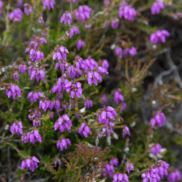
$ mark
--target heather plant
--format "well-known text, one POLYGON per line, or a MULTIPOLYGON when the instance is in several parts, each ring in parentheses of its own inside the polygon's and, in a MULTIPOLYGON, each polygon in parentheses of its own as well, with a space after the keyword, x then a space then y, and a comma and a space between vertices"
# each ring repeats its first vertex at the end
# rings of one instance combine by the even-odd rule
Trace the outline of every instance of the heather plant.
POLYGON ((172 40, 171 32, 163 27, 152 26, 149 21, 149 17, 160 15, 180 20, 180 15, 176 7, 181 1, 174 1, 175 6, 168 1, 110 0, 97 1, 65 0, 19 0, 15 2, 11 0, 4 1, 0 0, 0 20, 4 27, 0 31, 1 36, 0 43, 0 123, 0 180, 5 181, 63 181, 102 182, 106 181, 121 182, 148 181, 155 182, 168 180, 169 182, 181 180, 180 170, 175 167, 179 159, 172 150, 173 146, 182 146, 181 131, 181 123, 176 123, 171 111, 182 99, 181 89, 182 85, 179 73, 171 57, 170 47, 172 40), (145 79, 150 76, 152 67, 161 52, 165 53, 167 62, 174 73, 173 79, 165 81, 161 78, 169 72, 160 73, 153 83, 144 88, 145 79))

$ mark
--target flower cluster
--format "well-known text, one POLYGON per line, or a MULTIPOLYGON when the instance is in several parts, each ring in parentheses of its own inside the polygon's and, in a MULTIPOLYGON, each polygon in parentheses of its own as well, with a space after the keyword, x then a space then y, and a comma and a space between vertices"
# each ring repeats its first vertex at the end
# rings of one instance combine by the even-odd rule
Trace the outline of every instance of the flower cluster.
POLYGON ((158 155, 156 154, 160 153, 160 151, 162 148, 160 144, 154 144, 151 148, 151 152, 155 155, 158 155))
POLYGON ((118 166, 119 162, 118 158, 114 157, 112 157, 110 161, 110 164, 114 166, 118 166))
POLYGON ((70 25, 72 22, 72 17, 70 12, 66 11, 63 15, 60 20, 61 23, 68 24, 70 25))
POLYGON ((110 134, 114 132, 113 129, 114 131, 114 123, 110 122, 109 122, 107 126, 103 127, 102 131, 99 135, 99 139, 100 138, 107 135, 108 136, 112 135, 110 134))
POLYGON ((2 13, 3 1, 0 0, 0 16, 2 13))
POLYGON ((176 169, 174 170, 169 174, 168 178, 168 182, 180 181, 179 180, 181 179, 181 175, 179 171, 176 169))
POLYGON ((58 60, 62 60, 62 59, 66 60, 68 51, 68 49, 62 46, 59 47, 59 45, 55 50, 53 54, 53 60, 58 59, 58 60))
POLYGON ((17 8, 18 9, 14 9, 9 15, 10 20, 13 20, 13 22, 17 22, 22 21, 22 17, 23 13, 21 9, 17 8))
POLYGON ((44 96, 41 92, 33 92, 33 91, 29 93, 27 98, 31 100, 30 101, 31 103, 35 102, 41 98, 41 97, 45 97, 44 96))
POLYGON ((111 182, 129 182, 129 180, 127 174, 117 173, 119 174, 114 174, 113 177, 113 181, 111 182))
POLYGON ((90 98, 86 99, 86 101, 84 103, 85 108, 89 108, 88 109, 93 106, 92 100, 90 98))
POLYGON ((91 9, 86 5, 82 5, 84 6, 79 6, 79 8, 74 11, 76 11, 75 14, 76 19, 81 19, 82 22, 85 22, 86 19, 90 18, 91 9))
POLYGON ((161 112, 161 111, 157 111, 156 110, 155 115, 150 121, 151 126, 154 127, 156 123, 157 123, 160 128, 163 124, 164 126, 164 120, 165 122, 166 118, 164 114, 164 113, 161 112))
POLYGON ((61 152, 62 151, 65 149, 67 149, 67 145, 70 145, 71 147, 71 141, 70 140, 66 138, 62 138, 62 139, 57 141, 57 148, 60 148, 61 152))
POLYGON ((21 71, 22 75, 26 70, 26 64, 19 64, 19 68, 18 69, 20 73, 21 71))
POLYGON ((163 9, 164 9, 164 5, 163 2, 159 1, 155 2, 154 2, 151 8, 151 11, 152 15, 157 14, 159 14, 162 8, 163 9))
POLYGON ((120 104, 119 103, 124 101, 124 98, 122 94, 120 89, 118 89, 114 91, 114 100, 116 104, 120 104))
POLYGON ((103 175, 105 178, 108 174, 111 178, 112 176, 115 171, 113 165, 108 164, 104 167, 106 168, 103 168, 103 172, 104 171, 103 175))
POLYGON ((39 130, 35 129, 33 130, 32 131, 27 133, 28 134, 23 134, 21 137, 22 144, 23 143, 27 143, 30 139, 30 143, 31 141, 34 145, 37 139, 41 144, 42 140, 40 133, 39 135, 39 130))
POLYGON ((122 48, 121 47, 117 47, 115 50, 115 54, 119 56, 120 57, 122 57, 122 48))
POLYGON ((134 170, 134 165, 130 162, 126 164, 126 169, 128 173, 129 174, 131 173, 129 172, 134 170))
POLYGON ((126 135, 130 135, 130 131, 128 127, 126 126, 124 126, 122 133, 123 139, 125 136, 126 135))
POLYGON ((148 168, 146 172, 142 174, 143 182, 147 182, 149 180, 153 182, 158 181, 160 181, 162 177, 163 179, 164 175, 168 175, 167 168, 168 170, 169 165, 170 164, 168 164, 164 161, 159 161, 154 165, 153 165, 149 168, 148 168))
POLYGON ((70 30, 69 36, 70 34, 70 40, 73 36, 74 35, 79 34, 79 28, 75 26, 72 26, 70 30))
POLYGON ((79 50, 84 47, 85 44, 83 40, 79 39, 77 43, 77 46, 76 46, 78 50, 79 50))
POLYGON ((73 99, 75 96, 76 94, 77 99, 78 97, 79 99, 82 94, 82 92, 81 83, 79 82, 75 83, 71 82, 68 82, 65 86, 66 92, 68 92, 66 93, 71 92, 71 98, 73 99))
POLYGON ((18 133, 16 134, 18 135, 23 133, 23 126, 21 121, 18 121, 14 122, 11 126, 10 130, 13 135, 14 132, 18 133))
POLYGON ((61 166, 61 160, 58 158, 56 158, 54 162, 54 167, 61 166))
POLYGON ((13 75, 14 80, 17 81, 19 80, 20 76, 18 72, 15 72, 13 75))
POLYGON ((126 5, 128 4, 124 1, 122 1, 119 8, 119 16, 120 18, 124 17, 126 19, 130 21, 133 21, 135 16, 136 16, 136 12, 134 8, 131 7, 131 5, 126 5))
POLYGON ((57 130, 59 128, 61 132, 62 132, 66 131, 71 132, 71 129, 72 123, 70 119, 67 114, 65 114, 61 117, 59 117, 57 122, 55 122, 54 129, 55 130, 57 130))
POLYGON ((168 31, 166 30, 160 30, 156 31, 156 32, 151 34, 150 39, 150 40, 153 44, 160 43, 160 42, 165 43, 166 41, 166 36, 169 36, 170 35, 168 31))
POLYGON ((43 5, 44 9, 48 8, 48 10, 51 10, 51 8, 54 9, 55 0, 43 0, 43 5))
POLYGON ((117 29, 119 25, 119 19, 117 18, 113 18, 111 23, 111 27, 114 29, 117 29))
POLYGON ((32 157, 30 157, 25 160, 22 161, 21 167, 22 171, 25 167, 28 171, 29 168, 33 173, 36 166, 37 169, 39 161, 35 156, 32 157))
POLYGON ((17 85, 11 84, 6 90, 6 94, 8 97, 9 98, 12 96, 14 100, 16 97, 16 95, 21 98, 21 91, 19 87, 17 85))
POLYGON ((30 4, 26 3, 24 5, 24 11, 27 15, 28 16, 31 14, 32 10, 32 6, 30 4))
POLYGON ((32 79, 36 78, 36 81, 39 82, 41 78, 42 82, 44 80, 45 72, 43 68, 41 68, 35 67, 31 65, 29 68, 29 72, 28 73, 30 76, 30 80, 34 80, 32 79))
POLYGON ((85 124, 87 123, 82 123, 82 124, 79 129, 78 132, 80 135, 83 135, 87 138, 89 134, 91 131, 88 125, 85 124))

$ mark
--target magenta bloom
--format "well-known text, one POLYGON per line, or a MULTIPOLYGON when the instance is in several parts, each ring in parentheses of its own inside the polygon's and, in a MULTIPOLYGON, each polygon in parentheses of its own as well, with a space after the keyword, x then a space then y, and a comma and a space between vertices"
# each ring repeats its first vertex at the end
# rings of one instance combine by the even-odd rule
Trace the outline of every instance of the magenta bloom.
POLYGON ((94 84, 93 83, 97 86, 97 81, 103 82, 102 81, 102 77, 98 72, 94 71, 91 71, 87 73, 87 78, 89 86, 90 85, 94 84))
POLYGON ((42 108, 42 111, 43 109, 45 113, 47 109, 50 108, 51 101, 47 99, 44 100, 40 100, 39 103, 39 108, 42 108))
POLYGON ((30 66, 29 69, 30 80, 33 80, 35 77, 38 83, 39 82, 41 78, 42 82, 44 79, 45 73, 43 69, 38 68, 30 66))
POLYGON ((87 57, 89 58, 85 59, 86 67, 87 65, 88 69, 90 69, 91 71, 95 70, 93 69, 99 66, 98 65, 96 61, 94 59, 89 56, 87 57))
POLYGON ((131 47, 128 52, 131 56, 134 56, 138 53, 137 52, 135 47, 131 47))
POLYGON ((116 104, 120 104, 119 103, 124 101, 124 98, 122 94, 120 89, 118 89, 114 91, 114 100, 116 104))
POLYGON ((101 138, 107 135, 108 136, 112 135, 110 134, 114 132, 113 129, 114 131, 114 123, 110 122, 109 122, 107 126, 103 128, 102 132, 100 133, 98 137, 101 138))
POLYGON ((93 106, 92 100, 90 98, 86 99, 86 101, 84 102, 84 106, 89 109, 89 108, 93 106))
POLYGON ((127 106, 125 102, 124 101, 120 108, 121 109, 121 113, 126 110, 127 106))
POLYGON ((62 46, 59 47, 58 46, 53 54, 53 60, 58 59, 58 60, 62 60, 62 59, 66 60, 68 51, 68 49, 62 46))
POLYGON ((112 18, 111 26, 113 29, 117 29, 119 25, 119 19, 117 18, 112 18))
POLYGON ((133 164, 129 162, 129 163, 126 164, 126 169, 128 173, 129 175, 130 173, 130 171, 134 171, 134 165, 133 164))
POLYGON ((113 177, 113 181, 111 182, 129 182, 129 180, 127 174, 117 173, 119 174, 114 174, 113 177))
POLYGON ((169 36, 170 35, 168 31, 164 30, 159 30, 156 32, 151 34, 150 39, 150 40, 153 44, 160 43, 160 42, 165 43, 166 41, 166 36, 169 36))
POLYGON ((71 98, 73 99, 75 96, 75 94, 77 98, 80 98, 81 94, 82 96, 82 92, 81 83, 79 82, 75 83, 77 84, 70 82, 68 82, 65 86, 67 94, 69 92, 71 92, 71 98))
POLYGON ((110 0, 104 0, 104 4, 105 8, 108 8, 110 3, 110 0))
POLYGON ((61 164, 61 160, 58 158, 56 158, 54 162, 54 167, 55 167, 59 166, 60 168, 61 164))
POLYGON ((18 7, 22 8, 23 6, 23 0, 18 0, 17 5, 18 7))
POLYGON ((136 12, 134 8, 133 9, 130 5, 126 5, 128 4, 124 1, 122 2, 121 2, 119 10, 119 16, 120 18, 124 17, 126 19, 130 21, 133 21, 135 16, 136 16, 136 12))
POLYGON ((35 166, 37 169, 39 161, 35 156, 32 157, 30 157, 23 161, 22 162, 21 167, 22 171, 26 166, 27 171, 29 168, 33 173, 35 166))
POLYGON ((63 15, 60 20, 61 23, 68 24, 70 25, 72 22, 72 17, 70 12, 66 11, 63 15))
POLYGON ((123 139, 125 136, 126 135, 130 135, 130 131, 128 127, 126 126, 124 126, 122 133, 123 139))
POLYGON ((40 122, 39 118, 35 118, 34 120, 33 118, 33 124, 34 128, 41 126, 41 120, 40 122))
POLYGON ((42 140, 40 133, 39 135, 39 130, 35 129, 33 130, 32 131, 27 133, 26 140, 26 141, 30 140, 30 143, 31 141, 34 145, 36 141, 36 140, 40 142, 41 144, 42 140))
POLYGON ((115 110, 115 109, 110 106, 107 106, 106 109, 101 109, 100 115, 98 115, 99 123, 102 124, 103 123, 107 126, 109 123, 109 119, 113 121, 115 121, 115 116, 117 116, 117 114, 115 110))
POLYGON ((79 129, 78 132, 80 135, 83 135, 87 138, 89 134, 91 131, 88 125, 85 124, 87 123, 82 123, 82 124, 79 129))
POLYGON ((19 80, 20 76, 18 72, 15 72, 13 75, 13 77, 15 81, 19 80))
POLYGON ((84 47, 84 43, 85 45, 84 40, 83 42, 80 38, 77 43, 77 46, 76 46, 78 50, 79 50, 84 47))
POLYGON ((65 86, 68 82, 68 80, 63 77, 59 78, 57 82, 53 87, 52 89, 52 93, 62 93, 62 90, 65 89, 66 89, 65 86))
POLYGON ((45 38, 37 36, 34 36, 34 39, 30 42, 29 47, 32 47, 33 45, 34 49, 37 49, 38 45, 41 46, 42 46, 43 42, 44 43, 46 44, 47 42, 45 38))
POLYGON ((31 92, 29 93, 27 98, 31 100, 30 101, 31 103, 35 102, 41 98, 41 97, 45 97, 44 96, 41 92, 31 92))
POLYGON ((154 144, 151 148, 151 152, 155 155, 159 154, 160 153, 160 149, 162 149, 161 145, 159 144, 154 144))
POLYGON ((109 64, 107 60, 103 60, 102 63, 102 67, 106 69, 107 71, 109 67, 109 64))
POLYGON ((106 173, 103 173, 103 175, 105 178, 108 174, 111 178, 112 176, 115 171, 113 165, 108 164, 104 167, 106 168, 103 168, 103 171, 106 173))
POLYGON ((164 120, 165 122, 166 118, 164 114, 165 113, 163 113, 160 111, 156 111, 155 114, 154 119, 153 117, 150 121, 151 126, 154 127, 156 123, 157 123, 160 128, 163 124, 164 126, 164 120))
POLYGON ((23 128, 22 130, 23 126, 21 121, 17 121, 15 122, 11 125, 11 126, 10 130, 12 134, 15 132, 17 133, 17 135, 21 134, 22 136, 23 132, 23 128))
POLYGON ((174 170, 169 174, 168 178, 168 182, 179 181, 181 178, 180 172, 176 169, 174 170))
POLYGON ((48 8, 48 10, 51 10, 51 8, 54 9, 55 0, 43 0, 43 5, 44 9, 48 8))
POLYGON ((143 177, 143 182, 152 181, 152 182, 161 181, 159 180, 165 176, 163 175, 168 175, 168 174, 167 170, 169 166, 170 165, 165 162, 166 161, 161 161, 161 160, 159 161, 155 164, 153 165, 149 168, 148 168, 146 172, 141 175, 142 179, 143 177))
POLYGON ((60 140, 58 140, 57 144, 57 148, 60 148, 61 152, 62 151, 65 149, 67 149, 67 145, 70 145, 71 147, 71 141, 69 139, 63 138, 60 140))
POLYGON ((158 2, 154 2, 151 8, 151 11, 152 15, 157 14, 159 14, 162 8, 163 10, 164 8, 164 3, 160 1, 156 1, 158 2))
POLYGON ((115 50, 115 54, 119 56, 120 57, 122 57, 122 48, 121 47, 117 47, 115 50))
POLYGON ((70 119, 67 114, 62 115, 64 116, 57 118, 59 119, 55 122, 54 129, 55 130, 57 130, 59 127, 60 131, 61 132, 65 132, 66 131, 71 132, 71 129, 72 123, 70 119))
POLYGON ((70 30, 70 35, 69 33, 70 36, 70 40, 73 36, 74 35, 79 34, 79 30, 78 27, 74 26, 72 26, 70 30))
POLYGON ((24 11, 27 15, 27 16, 31 14, 32 10, 32 6, 30 4, 26 3, 24 5, 24 11))
POLYGON ((44 23, 43 16, 41 14, 38 20, 38 24, 41 25, 44 23))
POLYGON ((0 14, 2 14, 3 1, 0 0, 0 14))
POLYGON ((22 75, 26 70, 26 65, 24 64, 20 64, 18 69, 20 73, 21 71, 22 75))
POLYGON ((76 19, 81 19, 82 22, 85 22, 86 19, 90 18, 91 9, 86 5, 82 5, 84 6, 79 6, 79 8, 74 11, 76 11, 75 14, 76 19))
POLYGON ((17 85, 11 84, 6 90, 6 94, 8 97, 9 99, 12 95, 13 99, 15 99, 16 95, 21 98, 21 91, 19 87, 17 85))
POLYGON ((107 103, 107 98, 106 94, 105 94, 101 96, 102 101, 101 105, 102 107, 106 105, 107 103))
POLYGON ((114 166, 118 166, 119 162, 118 158, 114 157, 112 157, 111 161, 110 159, 110 164, 114 166))
POLYGON ((30 57, 32 61, 33 63, 33 61, 38 62, 39 60, 43 60, 44 58, 44 53, 38 50, 32 49, 30 51, 30 57))
POLYGON ((14 9, 13 12, 12 11, 9 15, 10 20, 13 20, 13 22, 17 22, 22 21, 22 17, 23 13, 21 9, 17 8, 18 9, 14 9))

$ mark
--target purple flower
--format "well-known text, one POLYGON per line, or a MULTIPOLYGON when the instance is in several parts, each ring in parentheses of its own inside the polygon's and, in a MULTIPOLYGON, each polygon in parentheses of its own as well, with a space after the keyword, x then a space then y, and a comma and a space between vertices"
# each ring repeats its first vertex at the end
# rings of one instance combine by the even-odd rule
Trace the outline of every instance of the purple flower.
POLYGON ((151 8, 151 11, 152 15, 157 14, 159 14, 162 8, 163 10, 164 8, 164 3, 160 1, 156 1, 158 2, 154 2, 151 8))
POLYGON ((62 90, 65 89, 66 89, 65 86, 68 82, 68 80, 63 77, 62 77, 60 78, 59 78, 56 84, 57 85, 54 85, 52 89, 52 93, 62 93, 62 90))
POLYGON ((78 132, 80 135, 83 135, 87 138, 89 134, 91 131, 88 125, 85 124, 87 123, 82 123, 82 124, 79 129, 78 132))
POLYGON ((54 9, 55 0, 43 0, 43 5, 44 9, 48 8, 48 10, 51 10, 51 8, 54 9))
POLYGON ((60 20, 61 23, 68 24, 70 25, 72 22, 72 17, 70 12, 66 11, 63 15, 60 20))
POLYGON ((38 62, 39 60, 43 60, 44 58, 44 53, 38 50, 32 49, 30 51, 30 57, 32 61, 33 63, 33 61, 38 62))
POLYGON ((121 113, 126 110, 127 106, 125 102, 124 101, 120 108, 121 109, 121 113))
POLYGON ((43 42, 44 43, 46 44, 47 42, 45 38, 37 36, 34 36, 34 39, 30 42, 29 47, 32 47, 33 45, 34 49, 37 49, 38 45, 41 46, 42 46, 43 42))
POLYGON ((28 15, 26 16, 30 15, 30 14, 32 11, 32 6, 30 4, 26 3, 24 5, 24 12, 28 15))
POLYGON ((102 138, 102 137, 107 135, 108 136, 112 135, 110 134, 114 132, 113 129, 114 131, 114 123, 111 122, 110 121, 106 127, 103 127, 103 129, 101 133, 100 133, 98 137, 101 138, 102 138))
POLYGON ((70 30, 70 35, 69 33, 70 36, 70 40, 73 36, 74 35, 79 34, 79 30, 78 27, 74 26, 72 26, 70 30))
POLYGON ((22 144, 27 143, 29 139, 27 137, 27 133, 26 135, 25 133, 21 135, 21 140, 22 144))
POLYGON ((39 108, 43 108, 41 109, 45 111, 44 112, 46 112, 46 110, 50 107, 51 101, 46 98, 45 100, 40 100, 39 103, 39 108))
POLYGON ((21 9, 17 8, 18 9, 14 9, 13 12, 12 11, 9 15, 10 20, 13 20, 13 22, 17 22, 22 21, 22 17, 23 13, 21 9))
POLYGON ((84 47, 84 43, 85 45, 84 40, 83 42, 80 38, 77 43, 77 46, 76 46, 78 50, 79 50, 84 47))
POLYGON ((68 110, 69 105, 65 100, 62 104, 62 109, 66 110, 67 108, 68 110))
POLYGON ((70 119, 67 114, 62 115, 64 116, 58 118, 58 121, 56 121, 54 126, 54 130, 57 130, 59 128, 61 132, 67 131, 71 132, 71 129, 72 123, 70 119))
POLYGON ((86 101, 84 102, 84 106, 89 109, 89 108, 93 106, 92 100, 90 98, 86 99, 86 101))
POLYGON ((131 56, 134 56, 138 53, 137 52, 135 47, 131 47, 128 52, 131 56))
POLYGON ((105 8, 108 8, 110 3, 110 0, 104 0, 104 4, 105 8))
POLYGON ((24 64, 20 64, 18 69, 20 73, 21 71, 22 75, 26 70, 26 65, 24 64))
POLYGON ((30 80, 33 80, 35 77, 38 83, 40 80, 40 78, 43 82, 45 73, 43 69, 38 68, 30 66, 29 69, 30 80))
POLYGON ((73 80, 76 76, 76 71, 74 67, 75 66, 69 66, 67 70, 67 73, 69 77, 73 80))
POLYGON ((105 94, 101 96, 102 103, 101 104, 102 107, 106 105, 107 103, 107 98, 106 94, 105 94))
POLYGON ((41 92, 31 92, 29 93, 27 98, 31 100, 30 101, 31 103, 35 102, 41 98, 41 97, 45 97, 44 96, 41 92))
POLYGON ((42 140, 40 133, 39 135, 39 130, 35 129, 33 130, 32 131, 27 133, 25 143, 26 143, 29 139, 31 143, 32 142, 34 145, 37 139, 41 144, 42 140))
POLYGON ((60 140, 58 140, 57 144, 57 148, 60 148, 62 152, 64 149, 67 149, 67 145, 70 145, 71 147, 71 141, 69 139, 63 138, 60 140))
POLYGON ((94 84, 93 83, 97 86, 97 81, 103 82, 102 81, 102 77, 98 72, 94 71, 91 71, 87 73, 87 78, 89 86, 90 85, 94 84))
POLYGON ((158 155, 156 154, 160 153, 160 149, 162 149, 162 148, 160 144, 155 144, 151 147, 151 151, 154 155, 158 155))
POLYGON ((128 127, 126 126, 124 126, 122 133, 123 139, 125 136, 126 135, 130 135, 130 131, 128 127))
POLYGON ((18 7, 22 8, 23 6, 23 0, 18 0, 17 5, 18 7))
POLYGON ((129 182, 129 180, 127 174, 117 173, 119 174, 114 174, 113 177, 113 181, 111 182, 129 182))
POLYGON ((103 168, 103 172, 106 172, 102 174, 104 175, 102 176, 106 177, 108 174, 111 178, 112 176, 115 171, 113 165, 108 164, 104 167, 106 168, 103 168))
POLYGON ((114 166, 118 166, 119 162, 118 158, 114 157, 112 157, 110 161, 110 164, 114 166))
POLYGON ((54 162, 54 167, 56 168, 58 165, 60 168, 61 164, 61 160, 58 158, 56 158, 54 162))
POLYGON ((116 104, 120 104, 119 103, 124 101, 124 98, 122 94, 120 89, 118 89, 114 91, 114 100, 116 104))
POLYGON ((90 18, 91 9, 86 5, 82 5, 84 6, 79 6, 79 8, 74 11, 76 11, 75 14, 76 19, 81 19, 82 22, 85 22, 86 19, 90 18))
POLYGON ((166 36, 169 36, 170 35, 168 31, 164 30, 160 30, 156 31, 156 32, 151 34, 150 39, 150 40, 153 44, 160 43, 160 42, 165 43, 166 41, 166 36))
POLYGON ((122 57, 122 48, 121 47, 117 47, 115 50, 115 54, 119 56, 120 57, 122 57))
POLYGON ((13 99, 15 99, 16 95, 21 98, 21 91, 19 87, 17 85, 11 84, 6 90, 6 94, 8 97, 9 99, 12 95, 13 99))
POLYGON ((49 117, 51 120, 54 116, 54 112, 53 111, 49 111, 49 117))
POLYGON ((34 120, 33 118, 33 124, 34 128, 39 127, 37 126, 41 126, 41 120, 40 122, 39 118, 35 118, 34 120))
POLYGON ((68 82, 65 86, 67 94, 69 92, 71 92, 71 98, 73 99, 75 96, 75 94, 77 98, 80 98, 81 94, 82 96, 82 92, 81 83, 79 82, 75 83, 77 84, 70 82, 68 82))
POLYGON ((13 75, 13 77, 15 81, 19 80, 20 76, 18 72, 15 72, 13 75))
POLYGON ((3 1, 0 0, 0 14, 2 14, 3 1))
POLYGON ((130 171, 134 171, 134 165, 130 162, 126 164, 126 169, 128 173, 129 175, 130 173, 130 171))
POLYGON ((33 173, 34 171, 35 166, 37 169, 39 161, 35 156, 32 157, 30 157, 25 160, 22 161, 21 167, 22 171, 26 166, 27 171, 29 168, 33 173))
POLYGON ((106 69, 107 71, 109 67, 109 64, 107 60, 103 60, 102 63, 102 67, 106 69))
POLYGON ((164 113, 161 112, 161 111, 157 111, 154 113, 155 115, 150 121, 151 126, 154 127, 156 123, 157 123, 160 128, 163 124, 164 126, 164 120, 165 122, 166 118, 164 114, 164 113))
POLYGON ((119 25, 119 19, 117 18, 112 18, 111 26, 113 29, 117 29, 119 25))
POLYGON ((133 21, 135 16, 136 16, 136 12, 134 8, 133 9, 130 5, 126 5, 128 4, 124 1, 122 2, 121 3, 119 9, 119 16, 120 18, 124 17, 126 19, 130 21, 133 21))
POLYGON ((10 130, 12 134, 15 132, 17 133, 17 135, 21 134, 22 136, 23 132, 23 129, 22 131, 23 126, 21 121, 17 121, 15 122, 11 125, 11 126, 10 130))
POLYGON ((102 124, 103 123, 107 126, 109 123, 109 119, 113 121, 115 121, 115 116, 117 116, 117 114, 115 110, 115 109, 110 106, 107 106, 106 109, 101 109, 100 114, 99 116, 98 114, 99 123, 102 124))
POLYGON ((147 182, 149 180, 153 182, 160 181, 160 179, 164 177, 164 175, 168 175, 167 168, 168 170, 169 165, 170 164, 168 164, 164 161, 160 161, 162 160, 158 161, 157 162, 157 163, 148 168, 146 172, 141 175, 142 179, 143 177, 143 182, 147 182))
POLYGON ((96 61, 94 59, 89 56, 87 57, 89 58, 85 59, 86 67, 87 65, 88 69, 90 69, 91 71, 95 70, 93 69, 99 66, 98 65, 96 61))
POLYGON ((55 52, 53 54, 53 60, 58 59, 58 60, 62 60, 62 59, 66 60, 68 51, 68 49, 62 46, 59 47, 59 45, 55 50, 55 52))
POLYGON ((180 172, 176 169, 174 170, 169 174, 168 178, 168 182, 179 181, 181 178, 180 172))

